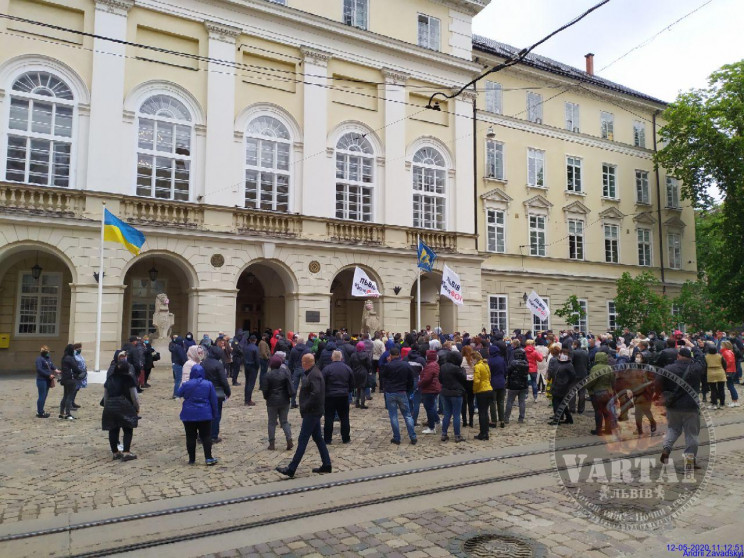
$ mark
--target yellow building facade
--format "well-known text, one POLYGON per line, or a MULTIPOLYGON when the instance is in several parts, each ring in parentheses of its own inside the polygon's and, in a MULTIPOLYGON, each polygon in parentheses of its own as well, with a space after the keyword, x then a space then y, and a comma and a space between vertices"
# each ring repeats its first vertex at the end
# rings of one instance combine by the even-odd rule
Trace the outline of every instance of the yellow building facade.
POLYGON ((130 335, 149 332, 156 293, 167 292, 178 334, 277 328, 305 333, 332 328, 360 329, 363 301, 350 296, 354 267, 361 267, 380 287, 376 309, 386 330, 405 331, 415 327, 416 287, 415 247, 419 236, 440 255, 434 270, 421 279, 422 324, 473 332, 487 326, 532 328, 520 297, 534 289, 557 306, 574 293, 587 304, 589 330, 606 330, 615 279, 625 270, 662 272, 660 253, 669 233, 679 235, 679 269, 663 269, 669 292, 694 274, 692 211, 660 208, 652 162, 652 126, 648 121, 664 104, 593 78, 559 75, 534 61, 497 73, 435 110, 425 108, 433 92, 454 90, 508 55, 507 47, 472 35, 471 24, 487 0, 410 1, 332 0, 294 1, 0 0, 0 308, 0 332, 11 339, 0 369, 27 369, 42 343, 58 353, 71 340, 91 347, 95 340, 100 223, 103 206, 142 231, 148 239, 137 258, 118 245, 106 244, 102 344, 105 356, 130 335), (461 308, 438 296, 444 264, 460 274, 466 303, 461 308), (635 171, 647 172, 647 199, 636 200, 635 171), (566 130, 567 101, 576 104, 581 123, 566 130), (617 236, 613 260, 605 261, 605 228, 617 236), (645 123, 645 146, 634 146, 634 120, 645 123), (581 186, 566 187, 568 158, 581 186), (647 266, 639 266, 639 238, 648 244, 647 266), (615 117, 610 128, 603 111, 615 117))

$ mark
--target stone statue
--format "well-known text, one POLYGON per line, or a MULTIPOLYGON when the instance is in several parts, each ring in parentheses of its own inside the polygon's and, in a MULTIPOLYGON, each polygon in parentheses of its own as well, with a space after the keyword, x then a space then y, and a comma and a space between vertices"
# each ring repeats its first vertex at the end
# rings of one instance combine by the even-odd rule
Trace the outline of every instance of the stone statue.
POLYGON ((156 330, 153 336, 153 339, 168 339, 170 336, 172 328, 174 324, 174 314, 169 312, 169 300, 166 293, 161 293, 156 296, 155 309, 152 320, 152 324, 156 330))
POLYGON ((364 308, 362 315, 361 333, 364 334, 368 333, 372 335, 379 330, 381 326, 379 318, 376 311, 374 309, 373 301, 369 299, 365 301, 364 308))

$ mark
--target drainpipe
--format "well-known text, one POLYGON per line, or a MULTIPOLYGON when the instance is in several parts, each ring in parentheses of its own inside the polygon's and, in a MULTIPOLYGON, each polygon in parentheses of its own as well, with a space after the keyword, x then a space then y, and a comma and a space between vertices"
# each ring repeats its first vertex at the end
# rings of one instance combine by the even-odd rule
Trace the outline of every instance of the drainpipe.
MULTIPOLYGON (((659 169, 658 165, 655 160, 654 166, 656 185, 657 198, 658 204, 657 208, 658 226, 660 267, 662 287, 662 293, 666 294, 665 272, 664 261, 664 247, 663 238, 662 215, 662 204, 659 169)), ((653 145, 654 153, 656 156, 657 150, 657 128, 656 124, 657 116, 661 113, 661 109, 654 112, 652 121, 653 131, 653 145)))
POLYGON ((474 212, 473 216, 474 220, 475 248, 477 253, 479 247, 478 211, 478 190, 477 169, 478 171, 477 156, 478 143, 477 136, 477 92, 476 85, 473 84, 474 91, 473 110, 473 182, 474 212))

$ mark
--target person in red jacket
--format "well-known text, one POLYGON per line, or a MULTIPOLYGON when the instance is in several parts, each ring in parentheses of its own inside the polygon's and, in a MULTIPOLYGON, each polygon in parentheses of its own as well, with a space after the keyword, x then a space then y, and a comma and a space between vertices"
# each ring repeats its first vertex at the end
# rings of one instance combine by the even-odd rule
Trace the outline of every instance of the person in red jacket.
POLYGON ((721 342, 721 355, 725 363, 726 383, 731 396, 732 402, 727 405, 730 407, 739 407, 738 394, 734 384, 734 380, 736 372, 736 359, 733 350, 733 344, 727 340, 721 342))
POLYGON ((531 339, 526 341, 525 353, 528 364, 528 371, 534 399, 536 402, 538 393, 537 384, 537 375, 538 371, 537 364, 543 361, 543 357, 541 353, 537 351, 534 340, 531 339))
POLYGON ((421 431, 424 434, 436 434, 436 424, 438 417, 436 404, 438 396, 441 390, 441 385, 439 379, 440 368, 437 359, 437 351, 429 349, 426 353, 426 363, 420 375, 418 387, 422 395, 422 400, 427 416, 427 428, 421 431))

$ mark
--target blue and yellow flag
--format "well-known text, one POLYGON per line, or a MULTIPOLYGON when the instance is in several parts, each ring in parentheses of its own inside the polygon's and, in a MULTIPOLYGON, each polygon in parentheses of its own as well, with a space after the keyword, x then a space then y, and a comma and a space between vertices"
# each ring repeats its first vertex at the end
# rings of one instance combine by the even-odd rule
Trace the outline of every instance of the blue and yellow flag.
POLYGON ((433 266, 437 256, 434 251, 430 248, 421 240, 419 240, 418 251, 418 267, 428 272, 432 271, 433 266))
POLYGON ((139 254, 141 248, 145 241, 145 235, 131 226, 123 222, 105 208, 104 219, 104 240, 121 243, 125 248, 135 255, 139 254))

